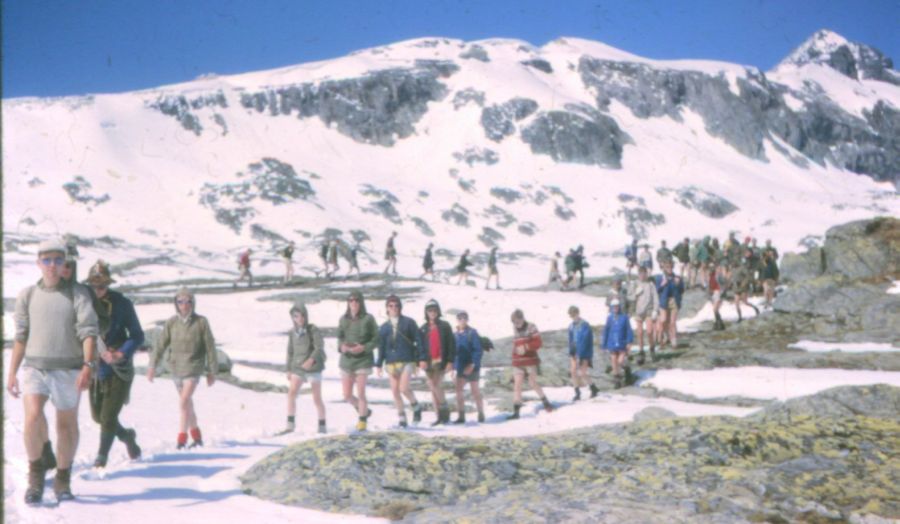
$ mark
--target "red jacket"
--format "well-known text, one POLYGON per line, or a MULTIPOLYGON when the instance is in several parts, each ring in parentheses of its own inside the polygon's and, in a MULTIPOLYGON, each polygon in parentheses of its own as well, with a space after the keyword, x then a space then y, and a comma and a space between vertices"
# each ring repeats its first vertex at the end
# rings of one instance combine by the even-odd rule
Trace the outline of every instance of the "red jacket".
POLYGON ((537 352, 542 346, 542 340, 539 332, 535 325, 531 323, 526 323, 522 330, 514 329, 514 334, 512 360, 512 366, 517 367, 536 366, 541 362, 537 352), (518 347, 525 347, 525 355, 519 355, 517 351, 518 347))

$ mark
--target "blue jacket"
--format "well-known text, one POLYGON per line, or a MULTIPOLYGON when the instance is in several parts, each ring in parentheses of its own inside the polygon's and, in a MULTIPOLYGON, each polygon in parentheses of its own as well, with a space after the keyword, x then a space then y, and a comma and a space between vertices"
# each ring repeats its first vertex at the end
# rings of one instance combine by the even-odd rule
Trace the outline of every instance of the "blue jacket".
POLYGON ((666 309, 669 298, 674 298, 679 309, 681 308, 682 298, 685 289, 683 279, 678 276, 673 274, 672 279, 666 279, 665 285, 663 282, 664 275, 655 276, 655 284, 657 288, 659 299, 660 309, 666 309))
POLYGON ((604 328, 601 348, 612 351, 624 350, 628 344, 632 343, 634 337, 629 318, 627 314, 621 313, 617 315, 611 313, 608 317, 604 328))
MULTIPOLYGON (((95 308, 108 308, 109 326, 102 338, 110 350, 114 349, 123 352, 123 358, 117 366, 122 367, 130 367, 134 352, 144 344, 144 334, 134 308, 132 302, 117 291, 108 290, 104 299, 95 299, 95 308)), ((98 378, 103 379, 108 377, 114 372, 112 367, 100 359, 98 369, 98 378)), ((105 312, 98 312, 98 316, 105 316, 105 312)))
POLYGON ((427 360, 423 352, 423 345, 419 329, 414 320, 401 314, 398 321, 398 332, 396 337, 393 336, 393 329, 390 321, 385 322, 379 329, 378 338, 378 357, 376 363, 377 367, 382 367, 384 363, 407 362, 415 363, 427 360))
POLYGON ((454 361, 454 367, 459 374, 461 371, 470 364, 474 364, 475 370, 480 369, 481 360, 483 352, 480 336, 474 328, 468 327, 462 332, 456 331, 455 335, 456 353, 454 361))
POLYGON ((574 322, 568 327, 568 339, 569 355, 581 359, 591 359, 593 355, 593 334, 590 325, 582 319, 577 324, 574 322))

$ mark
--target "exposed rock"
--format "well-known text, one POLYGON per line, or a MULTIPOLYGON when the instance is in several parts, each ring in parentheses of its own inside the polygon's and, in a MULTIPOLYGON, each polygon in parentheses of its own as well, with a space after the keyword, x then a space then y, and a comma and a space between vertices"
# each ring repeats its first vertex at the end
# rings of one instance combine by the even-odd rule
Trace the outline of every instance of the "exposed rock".
POLYGON ((279 244, 283 245, 288 242, 286 238, 279 234, 259 224, 251 224, 250 232, 253 239, 260 241, 267 241, 274 245, 279 244))
POLYGON ((510 204, 522 199, 524 197, 522 193, 516 190, 510 188, 494 187, 490 189, 491 196, 502 200, 508 204, 510 204))
POLYGON ((894 497, 896 458, 900 451, 900 441, 887 436, 900 432, 896 414, 900 399, 900 389, 888 386, 840 388, 783 405, 776 405, 743 420, 731 417, 664 418, 529 437, 479 439, 443 437, 429 438, 407 433, 381 433, 310 440, 284 448, 250 468, 241 478, 243 492, 277 502, 329 511, 387 515, 413 522, 476 520, 483 522, 607 522, 632 521, 668 523, 674 520, 707 522, 824 520, 825 516, 846 520, 852 515, 900 516, 900 502, 894 497))
POLYGON ((538 109, 538 105, 534 100, 523 98, 514 98, 502 104, 489 106, 483 109, 481 117, 481 123, 485 131, 487 138, 497 142, 502 141, 505 137, 513 135, 516 131, 515 123, 533 114, 538 109))
POLYGON ((648 237, 648 228, 666 223, 665 215, 654 213, 643 207, 623 207, 617 212, 617 216, 624 218, 626 232, 631 238, 644 239, 648 237))
POLYGON ((833 227, 827 231, 824 247, 825 271, 830 274, 840 274, 852 279, 868 278, 897 274, 900 270, 900 219, 886 217, 872 220, 864 220, 833 227))
POLYGON ((76 175, 72 181, 63 184, 62 188, 74 202, 85 204, 89 210, 94 207, 105 203, 110 200, 109 194, 104 193, 103 195, 97 196, 91 194, 92 184, 80 175, 76 175))
POLYGON ((505 236, 501 233, 490 227, 482 227, 482 234, 479 235, 478 238, 483 244, 489 248, 497 246, 499 241, 505 240, 505 236))
POLYGON ((541 59, 532 59, 519 62, 522 64, 527 66, 532 67, 545 73, 552 74, 553 70, 552 65, 548 61, 541 59))
POLYGON ((464 51, 458 56, 463 59, 472 59, 477 60, 483 62, 489 62, 490 59, 486 50, 481 46, 477 44, 472 44, 464 51))
POLYGON ((804 253, 795 253, 791 252, 784 254, 780 263, 780 276, 782 281, 787 282, 799 282, 812 279, 821 275, 825 271, 824 252, 820 247, 811 247, 804 253))
POLYGON ((633 422, 642 422, 651 420, 655 420, 678 417, 675 413, 667 409, 655 406, 650 406, 636 413, 633 417, 633 422))
POLYGON ((203 128, 197 116, 191 112, 206 107, 228 108, 228 102, 221 90, 211 94, 197 97, 190 100, 183 96, 162 95, 153 102, 148 102, 146 105, 176 119, 184 129, 192 132, 197 136, 201 135, 203 128))
POLYGON ((522 130, 521 135, 523 141, 529 144, 533 153, 547 155, 559 162, 590 164, 613 168, 621 168, 622 148, 630 139, 618 126, 612 118, 598 113, 594 114, 592 118, 565 111, 540 112, 529 125, 522 130))
POLYGON ((452 222, 461 227, 469 227, 469 213, 467 209, 459 204, 455 203, 451 209, 443 211, 441 215, 444 221, 452 222))
POLYGON ((893 62, 879 50, 869 46, 849 41, 834 32, 826 30, 820 30, 815 33, 777 66, 782 67, 786 64, 801 66, 811 63, 825 65, 855 80, 871 79, 884 81, 900 86, 900 76, 893 68, 893 62))
POLYGON ((492 218, 496 221, 495 224, 499 227, 507 227, 515 223, 518 220, 510 213, 497 205, 493 205, 484 211, 484 216, 492 218))
POLYGON ((484 91, 479 91, 472 88, 469 88, 459 91, 455 94, 452 102, 455 110, 457 110, 466 105, 473 103, 480 107, 484 106, 485 96, 484 91))
POLYGON ((403 224, 399 212, 394 205, 400 203, 399 199, 389 191, 377 188, 369 184, 364 184, 359 192, 374 199, 369 205, 361 208, 362 212, 378 215, 383 217, 395 224, 403 224))
POLYGON ((722 218, 738 210, 739 208, 721 196, 710 193, 695 186, 688 186, 676 189, 660 187, 655 189, 658 194, 665 196, 674 195, 674 201, 688 209, 694 209, 706 216, 712 218, 722 218))
POLYGON ((485 148, 471 147, 466 149, 463 153, 457 152, 453 153, 453 157, 459 162, 464 162, 470 167, 479 162, 488 165, 493 165, 499 162, 499 156, 495 151, 485 148))
POLYGON ((527 221, 520 224, 517 229, 520 233, 529 236, 533 236, 538 230, 535 224, 529 221, 527 221))

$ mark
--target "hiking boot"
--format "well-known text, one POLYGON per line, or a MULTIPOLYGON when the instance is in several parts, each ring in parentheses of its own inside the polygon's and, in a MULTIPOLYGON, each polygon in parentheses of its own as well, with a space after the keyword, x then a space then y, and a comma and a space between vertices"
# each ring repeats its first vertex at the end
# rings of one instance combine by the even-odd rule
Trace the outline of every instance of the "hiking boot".
POLYGON ((581 396, 580 389, 578 388, 574 388, 575 392, 575 394, 572 400, 574 402, 581 400, 581 396))
POLYGON ((56 468, 57 464, 56 458, 53 452, 51 443, 48 439, 48 441, 44 443, 40 460, 42 461, 42 464, 45 471, 48 471, 56 468))
POLYGON ((136 460, 141 458, 142 452, 140 447, 136 441, 136 431, 133 429, 126 429, 126 438, 124 442, 126 446, 128 455, 131 460, 136 460))
POLYGON ((71 491, 71 468, 67 469, 57 469, 53 485, 54 492, 58 501, 73 500, 74 496, 71 491))
POLYGON ((655 347, 651 347, 650 349, 650 353, 651 361, 656 363, 659 359, 655 347))
POLYGON ((105 455, 98 455, 95 460, 93 464, 94 469, 95 468, 105 468, 107 464, 108 457, 105 455))
POLYGON ((553 405, 552 405, 546 397, 541 397, 541 399, 544 409, 548 412, 552 412, 554 409, 553 405))
POLYGON ((197 448, 202 446, 203 448, 204 444, 201 438, 200 440, 195 440, 190 443, 187 447, 189 449, 197 448))
POLYGON ((514 404, 514 412, 513 414, 508 416, 506 420, 513 420, 518 419, 520 418, 520 414, 521 404, 514 404))
POLYGON ((44 482, 46 470, 43 465, 43 460, 41 458, 29 462, 28 485, 25 495, 25 500, 26 504, 39 504, 42 500, 44 488, 44 482))
POLYGON ((465 413, 461 412, 460 412, 456 419, 453 422, 453 424, 465 424, 466 420, 465 413))
POLYGON ((591 398, 595 398, 598 394, 599 393, 599 389, 596 385, 592 384, 590 384, 591 398))
POLYGON ((624 383, 624 377, 620 374, 616 374, 614 377, 614 387, 615 389, 619 389, 623 387, 624 383))
POLYGON ((644 365, 646 360, 645 355, 645 351, 641 350, 638 356, 637 363, 639 365, 644 365))
POLYGON ((611 365, 607 365, 604 372, 605 374, 609 374, 612 372, 612 368, 611 365))
POLYGON ((485 416, 483 412, 478 412, 477 421, 480 423, 484 423, 485 421, 485 416))
POLYGON ((415 423, 419 423, 421 422, 422 414, 422 408, 421 404, 416 404, 413 408, 413 422, 415 423))
POLYGON ((181 450, 185 448, 187 443, 187 433, 181 432, 179 432, 177 438, 177 444, 176 449, 181 450))
POLYGON ((399 427, 403 428, 407 428, 408 426, 407 418, 405 413, 401 413, 399 416, 399 427))
POLYGON ((366 420, 361 419, 357 422, 356 427, 356 431, 361 432, 363 432, 367 430, 367 424, 366 420))
POLYGON ((326 421, 324 420, 319 420, 318 423, 318 433, 320 434, 324 434, 327 432, 326 427, 326 421))
POLYGON ((188 447, 190 448, 203 447, 202 433, 198 427, 190 429, 190 434, 193 441, 188 447))

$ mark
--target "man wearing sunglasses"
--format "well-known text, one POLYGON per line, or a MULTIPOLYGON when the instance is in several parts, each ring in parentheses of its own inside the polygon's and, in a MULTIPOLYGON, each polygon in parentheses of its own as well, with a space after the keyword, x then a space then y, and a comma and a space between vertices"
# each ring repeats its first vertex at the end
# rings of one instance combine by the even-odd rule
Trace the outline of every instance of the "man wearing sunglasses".
POLYGON ((98 323, 87 288, 73 285, 60 277, 60 270, 65 261, 66 246, 61 240, 48 240, 39 245, 37 262, 42 278, 34 285, 23 290, 17 298, 14 318, 16 330, 7 387, 13 398, 23 397, 25 416, 24 438, 29 464, 28 486, 25 496, 26 504, 38 504, 42 501, 46 471, 53 465, 42 458, 46 451, 44 406, 49 398, 56 409, 58 462, 53 487, 58 501, 73 499, 70 484, 71 466, 77 447, 79 435, 77 415, 81 391, 88 387, 91 377, 98 323), (24 360, 21 390, 17 374, 24 360))

